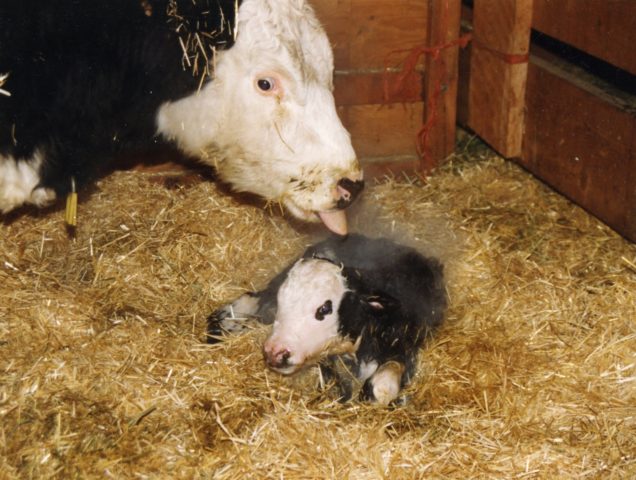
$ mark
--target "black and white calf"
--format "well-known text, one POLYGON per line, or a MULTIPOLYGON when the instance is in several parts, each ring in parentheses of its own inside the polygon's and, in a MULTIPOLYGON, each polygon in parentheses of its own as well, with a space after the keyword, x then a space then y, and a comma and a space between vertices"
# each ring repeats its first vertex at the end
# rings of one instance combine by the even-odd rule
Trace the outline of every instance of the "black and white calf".
POLYGON ((344 234, 346 227, 344 209, 362 188, 362 174, 348 135, 337 115, 332 93, 333 54, 325 33, 306 0, 1 0, 0 5, 0 213, 27 204, 43 206, 68 193, 74 182, 79 188, 99 176, 117 152, 142 150, 155 143, 172 143, 188 155, 214 167, 221 179, 238 191, 247 191, 283 204, 290 213, 303 220, 322 219, 330 229, 344 234), (207 69, 211 75, 203 80, 200 73, 207 69))
POLYGON ((208 320, 208 333, 211 344, 226 332, 236 332, 244 328, 246 319, 256 318, 264 324, 273 324, 273 328, 263 347, 265 361, 269 367, 285 375, 295 373, 304 366, 317 362, 328 372, 335 373, 344 399, 351 395, 350 383, 333 367, 337 362, 346 364, 349 371, 363 384, 362 396, 385 405, 396 399, 401 388, 410 381, 416 366, 418 352, 424 341, 442 321, 446 305, 442 266, 437 260, 425 257, 415 250, 386 239, 375 239, 353 234, 346 237, 333 237, 308 248, 303 256, 272 279, 263 291, 246 294, 211 315, 208 320))

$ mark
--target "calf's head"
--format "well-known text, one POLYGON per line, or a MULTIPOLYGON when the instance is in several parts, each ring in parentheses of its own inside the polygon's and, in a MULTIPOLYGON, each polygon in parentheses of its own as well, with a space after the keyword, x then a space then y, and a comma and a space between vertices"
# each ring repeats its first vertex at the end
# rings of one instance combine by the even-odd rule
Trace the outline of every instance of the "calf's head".
MULTIPOLYGON (((317 259, 301 259, 292 268, 278 292, 278 307, 271 335, 265 342, 263 349, 266 362, 270 368, 284 374, 293 373, 325 352, 334 353, 329 350, 346 348, 346 339, 342 337, 340 332, 339 311, 340 305, 348 291, 346 280, 342 273, 341 267, 328 261, 317 259)), ((348 342, 349 347, 353 348, 352 343, 348 342)))
POLYGON ((326 226, 337 233, 346 234, 346 220, 343 211, 354 199, 363 187, 362 173, 348 133, 337 116, 333 94, 333 54, 328 40, 311 7, 303 0, 244 0, 239 9, 236 41, 233 47, 217 54, 213 80, 203 88, 197 102, 182 110, 183 114, 171 117, 171 105, 164 109, 159 118, 160 131, 166 132, 178 141, 184 149, 215 166, 220 177, 236 190, 255 193, 270 201, 279 202, 294 216, 306 221, 322 219, 326 226))

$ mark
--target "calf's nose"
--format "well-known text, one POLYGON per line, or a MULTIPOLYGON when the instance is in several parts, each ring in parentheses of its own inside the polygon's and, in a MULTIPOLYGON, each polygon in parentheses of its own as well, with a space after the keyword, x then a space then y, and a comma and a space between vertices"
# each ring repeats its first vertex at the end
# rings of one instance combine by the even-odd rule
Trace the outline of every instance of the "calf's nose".
POLYGON ((264 352, 266 362, 270 367, 275 368, 279 368, 287 366, 291 353, 287 348, 270 350, 266 348, 264 352))
POLYGON ((338 209, 343 209, 348 207, 358 196, 364 187, 364 180, 352 180, 348 178, 341 178, 337 184, 337 194, 338 196, 336 205, 338 209))

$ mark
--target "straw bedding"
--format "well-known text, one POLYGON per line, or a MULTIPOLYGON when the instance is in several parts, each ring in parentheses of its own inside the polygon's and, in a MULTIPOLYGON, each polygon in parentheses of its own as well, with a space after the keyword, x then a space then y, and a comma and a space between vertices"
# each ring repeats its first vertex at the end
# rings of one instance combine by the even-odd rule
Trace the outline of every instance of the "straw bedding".
POLYGON ((289 380, 265 369, 259 347, 267 332, 262 327, 213 347, 203 343, 206 314, 241 293, 260 286, 314 239, 310 232, 294 229, 281 215, 227 195, 214 183, 192 176, 119 171, 106 179, 80 205, 80 228, 72 240, 61 225, 61 210, 17 216, 1 225, 0 252, 0 477, 5 478, 500 478, 634 478, 636 474, 636 248, 510 163, 482 151, 455 158, 426 182, 410 179, 390 180, 368 188, 365 195, 372 214, 360 212, 360 228, 370 233, 386 232, 442 257, 446 264, 450 305, 445 325, 421 356, 420 373, 406 391, 410 401, 401 407, 381 408, 355 402, 340 405, 328 388, 320 391, 315 368, 289 380))

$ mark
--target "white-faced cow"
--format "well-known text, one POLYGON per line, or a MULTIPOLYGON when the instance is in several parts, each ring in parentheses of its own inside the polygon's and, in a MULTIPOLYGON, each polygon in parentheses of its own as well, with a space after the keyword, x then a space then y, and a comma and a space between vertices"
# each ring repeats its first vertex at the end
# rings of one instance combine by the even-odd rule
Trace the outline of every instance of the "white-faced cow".
POLYGON ((413 377, 419 350, 426 338, 442 321, 446 304, 442 265, 435 259, 425 257, 415 250, 385 239, 373 239, 353 234, 346 237, 334 237, 310 247, 301 258, 280 273, 260 292, 246 294, 211 315, 208 320, 208 339, 213 342, 226 332, 238 332, 244 328, 246 319, 255 318, 266 324, 273 324, 273 328, 263 347, 265 361, 269 367, 285 375, 293 373, 307 365, 320 361, 325 371, 335 375, 343 398, 347 399, 352 391, 350 383, 333 365, 343 362, 362 385, 361 397, 386 405, 397 398, 400 390, 413 377))
POLYGON ((347 227, 343 211, 362 188, 362 174, 348 135, 337 115, 332 92, 333 55, 326 35, 306 0, 1 0, 0 5, 0 211, 6 212, 25 204, 43 206, 98 177, 118 152, 145 149, 151 144, 172 143, 186 154, 214 167, 220 178, 238 191, 248 191, 284 205, 293 216, 309 221, 320 218, 334 231, 344 233, 347 227))

